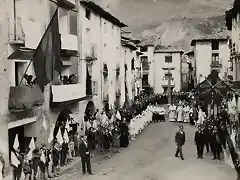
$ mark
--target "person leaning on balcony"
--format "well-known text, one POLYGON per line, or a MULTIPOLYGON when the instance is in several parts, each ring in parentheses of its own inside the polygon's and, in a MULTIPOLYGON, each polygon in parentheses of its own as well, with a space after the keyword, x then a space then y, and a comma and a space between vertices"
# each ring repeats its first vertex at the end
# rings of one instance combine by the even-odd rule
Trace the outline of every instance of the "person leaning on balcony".
POLYGON ((24 74, 22 81, 20 85, 23 86, 28 86, 29 85, 28 82, 28 74, 24 74))
POLYGON ((65 75, 65 76, 62 77, 62 81, 64 85, 70 84, 69 83, 68 78, 69 77, 65 75))
POLYGON ((71 84, 77 84, 76 75, 75 74, 71 74, 68 79, 70 85, 71 84))

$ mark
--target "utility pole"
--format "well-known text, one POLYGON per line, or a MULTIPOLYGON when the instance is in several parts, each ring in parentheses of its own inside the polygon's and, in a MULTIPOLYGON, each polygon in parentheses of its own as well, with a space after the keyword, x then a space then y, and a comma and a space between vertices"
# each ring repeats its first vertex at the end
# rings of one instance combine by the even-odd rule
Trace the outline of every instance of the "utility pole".
POLYGON ((168 104, 171 104, 172 100, 172 87, 171 89, 172 85, 171 83, 172 77, 171 71, 175 69, 176 68, 163 68, 163 70, 167 70, 168 71, 167 75, 168 77, 168 104))

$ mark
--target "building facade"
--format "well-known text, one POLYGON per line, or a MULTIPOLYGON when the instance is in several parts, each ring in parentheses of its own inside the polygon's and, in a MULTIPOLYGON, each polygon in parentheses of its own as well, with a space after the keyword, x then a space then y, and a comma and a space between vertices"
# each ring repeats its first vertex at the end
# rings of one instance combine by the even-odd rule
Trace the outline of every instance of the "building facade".
POLYGON ((2 67, 0 77, 2 86, 0 95, 1 99, 0 113, 2 120, 0 135, 0 140, 2 144, 0 150, 4 155, 7 165, 9 158, 9 150, 12 150, 14 141, 17 133, 21 151, 24 152, 29 145, 31 139, 35 138, 37 144, 48 143, 53 139, 53 131, 58 121, 67 113, 74 117, 70 125, 74 131, 80 131, 86 110, 90 110, 95 108, 102 109, 107 103, 111 107, 115 102, 116 66, 120 61, 121 49, 121 40, 120 29, 126 25, 94 3, 90 1, 76 1, 71 0, 59 1, 54 1, 45 0, 41 1, 33 0, 27 0, 15 1, 7 0, 1 3, 0 12, 0 63, 2 67), (58 7, 58 13, 59 29, 61 40, 61 59, 63 66, 61 73, 55 75, 53 81, 46 86, 43 94, 37 86, 30 87, 23 83, 22 79, 24 74, 35 76, 34 69, 31 62, 34 53, 53 15, 58 7), (73 74, 76 78, 76 82, 71 84, 65 83, 63 84, 60 78, 68 77, 73 74))
POLYGON ((154 45, 152 44, 139 44, 139 51, 144 54, 140 56, 141 64, 142 62, 142 90, 148 93, 153 91, 153 88, 155 84, 154 73, 154 45))
POLYGON ((185 58, 188 65, 188 88, 191 89, 195 87, 197 81, 196 78, 196 67, 194 57, 194 51, 190 51, 186 53, 185 52, 184 58, 185 58))
POLYGON ((171 89, 174 91, 180 91, 181 89, 181 73, 182 65, 181 61, 183 53, 183 51, 168 48, 164 49, 160 49, 156 48, 154 52, 154 77, 155 81, 154 92, 157 93, 166 93, 168 90, 169 85, 171 85, 171 89), (171 80, 171 84, 169 84, 168 78, 172 79, 171 80))
POLYGON ((230 52, 228 44, 228 39, 227 35, 222 35, 214 34, 216 35, 212 35, 205 37, 194 39, 192 40, 191 45, 194 49, 194 57, 196 66, 196 79, 197 83, 199 83, 203 81, 210 74, 211 70, 216 69, 219 73, 219 77, 223 79, 226 79, 229 72, 229 64, 230 52))
POLYGON ((123 76, 121 77, 125 80, 122 81, 122 89, 121 102, 121 106, 127 100, 134 100, 134 97, 139 94, 142 88, 141 79, 141 68, 140 55, 144 54, 137 50, 139 49, 135 46, 139 43, 139 41, 134 39, 130 36, 130 37, 125 35, 125 33, 122 33, 122 45, 121 47, 122 51, 121 55, 122 59, 121 62, 123 62, 124 70, 125 71, 123 76))
MULTIPOLYGON (((240 26, 239 23, 240 19, 240 15, 239 6, 240 8, 239 2, 240 1, 236 0, 233 5, 233 6, 230 10, 226 11, 226 16, 225 14, 226 22, 227 29, 231 31, 231 33, 229 42, 230 54, 230 69, 232 72, 233 81, 240 81, 240 60, 239 56, 240 48, 240 37, 239 30, 240 26)), ((238 88, 239 90, 239 87, 238 88)))

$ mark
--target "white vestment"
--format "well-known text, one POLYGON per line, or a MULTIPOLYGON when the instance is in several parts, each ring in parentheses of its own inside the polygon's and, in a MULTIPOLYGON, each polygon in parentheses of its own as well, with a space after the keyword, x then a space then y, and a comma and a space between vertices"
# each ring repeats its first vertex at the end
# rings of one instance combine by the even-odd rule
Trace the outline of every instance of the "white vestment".
POLYGON ((190 121, 190 116, 189 118, 190 114, 190 108, 191 107, 188 106, 184 107, 183 112, 184 110, 184 122, 189 123, 190 121))
POLYGON ((183 122, 183 108, 180 104, 180 106, 178 106, 177 111, 177 121, 179 122, 183 122))
POLYGON ((176 106, 175 105, 171 105, 169 108, 169 121, 172 122, 176 121, 176 117, 175 119, 176 113, 176 106))

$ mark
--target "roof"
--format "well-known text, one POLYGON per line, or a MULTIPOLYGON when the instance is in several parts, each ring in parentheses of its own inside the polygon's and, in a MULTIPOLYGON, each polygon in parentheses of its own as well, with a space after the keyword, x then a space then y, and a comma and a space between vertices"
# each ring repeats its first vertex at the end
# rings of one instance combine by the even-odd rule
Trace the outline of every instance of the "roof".
POLYGON ((191 46, 194 46, 196 42, 205 41, 219 40, 220 41, 227 41, 229 37, 229 33, 224 31, 225 32, 222 32, 214 34, 204 36, 197 38, 192 39, 191 44, 191 46))
POLYGON ((225 17, 226 25, 228 29, 228 30, 232 30, 232 18, 237 16, 238 13, 240 13, 240 0, 235 0, 233 4, 233 7, 225 12, 225 17))
POLYGON ((138 45, 138 47, 149 46, 155 47, 154 46, 154 39, 149 37, 145 37, 141 38, 140 42, 141 41, 138 45))
POLYGON ((90 9, 97 14, 110 22, 111 22, 116 25, 120 27, 126 27, 128 26, 115 17, 108 12, 103 9, 103 8, 91 1, 87 0, 82 0, 79 2, 85 6, 90 9))
POLYGON ((124 43, 126 42, 122 43, 122 47, 123 46, 130 48, 132 50, 137 50, 137 49, 136 45, 132 42, 130 42, 124 43))
POLYGON ((157 48, 157 46, 154 51, 154 53, 179 53, 183 54, 185 52, 182 50, 177 49, 170 47, 166 47, 166 48, 162 46, 159 47, 161 48, 157 48))
POLYGON ((121 39, 121 45, 129 48, 132 50, 137 50, 137 48, 135 44, 131 41, 126 39, 121 39))

